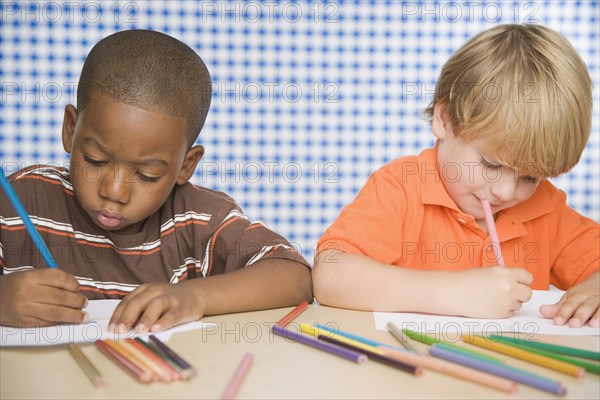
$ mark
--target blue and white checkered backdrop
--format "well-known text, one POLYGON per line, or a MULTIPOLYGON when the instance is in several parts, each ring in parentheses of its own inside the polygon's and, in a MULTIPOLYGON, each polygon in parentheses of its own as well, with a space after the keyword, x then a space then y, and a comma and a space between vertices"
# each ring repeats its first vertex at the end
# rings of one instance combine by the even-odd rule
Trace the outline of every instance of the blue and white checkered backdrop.
POLYGON ((444 61, 470 36, 500 23, 539 23, 555 29, 567 37, 587 63, 595 85, 592 136, 579 165, 569 173, 555 180, 568 194, 569 204, 592 219, 600 220, 599 47, 599 6, 597 1, 394 2, 390 1, 315 2, 197 1, 108 1, 24 2, 1 2, 0 69, 1 92, 0 125, 0 161, 8 171, 35 163, 67 164, 68 158, 62 148, 60 134, 64 105, 75 102, 76 83, 86 54, 97 41, 115 31, 140 28, 158 30, 174 36, 193 47, 205 61, 214 79, 214 97, 208 120, 198 142, 206 146, 206 154, 194 177, 194 183, 225 191, 236 198, 251 219, 261 220, 290 239, 311 262, 317 240, 345 204, 352 200, 371 172, 394 158, 415 153, 435 143, 427 122, 420 113, 431 99, 436 78, 444 61))

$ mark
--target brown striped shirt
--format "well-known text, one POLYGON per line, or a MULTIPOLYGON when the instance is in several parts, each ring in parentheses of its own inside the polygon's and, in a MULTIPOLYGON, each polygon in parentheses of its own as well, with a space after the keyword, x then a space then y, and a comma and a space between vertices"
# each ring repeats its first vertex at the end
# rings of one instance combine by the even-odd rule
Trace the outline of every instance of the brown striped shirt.
MULTIPOLYGON (((186 279, 200 278, 230 272, 253 264, 262 259, 290 259, 308 265, 286 239, 269 229, 262 223, 249 221, 234 200, 224 193, 188 184, 176 186, 163 206, 147 219, 141 232, 133 235, 120 235, 102 229, 93 222, 74 196, 68 169, 39 165, 15 172, 9 179, 36 227, 60 268, 74 275, 79 280, 81 292, 91 299, 121 298, 142 283, 176 283, 186 279)), ((5 194, 0 191, 0 268, 3 274, 47 266, 5 194)))

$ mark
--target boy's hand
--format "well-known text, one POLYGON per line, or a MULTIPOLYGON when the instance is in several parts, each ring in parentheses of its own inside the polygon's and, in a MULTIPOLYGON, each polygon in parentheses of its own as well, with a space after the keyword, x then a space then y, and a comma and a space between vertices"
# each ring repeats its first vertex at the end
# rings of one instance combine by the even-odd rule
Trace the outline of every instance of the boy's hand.
POLYGON ((568 290, 556 304, 550 305, 542 305, 539 310, 542 316, 546 318, 552 318, 555 325, 564 325, 568 323, 568 327, 579 328, 589 321, 591 327, 600 327, 600 270, 591 275, 584 281, 568 290))
POLYGON ((87 298, 79 292, 79 285, 75 277, 66 272, 59 269, 45 268, 13 273, 0 276, 0 325, 11 326, 22 328, 47 326, 62 323, 84 323, 88 318, 87 313, 81 310, 87 305, 87 298))
POLYGON ((460 314, 468 317, 491 318, 509 318, 513 313, 521 308, 523 303, 529 301, 533 293, 529 286, 533 281, 532 275, 524 269, 495 266, 465 270, 457 273, 457 285, 461 290, 457 294, 455 310, 463 310, 460 314))
POLYGON ((146 284, 140 286, 122 300, 115 310, 109 324, 109 328, 119 333, 123 333, 135 328, 137 333, 159 332, 179 324, 198 320, 204 315, 205 307, 205 302, 199 294, 197 289, 190 285, 190 281, 185 281, 177 284, 146 284))

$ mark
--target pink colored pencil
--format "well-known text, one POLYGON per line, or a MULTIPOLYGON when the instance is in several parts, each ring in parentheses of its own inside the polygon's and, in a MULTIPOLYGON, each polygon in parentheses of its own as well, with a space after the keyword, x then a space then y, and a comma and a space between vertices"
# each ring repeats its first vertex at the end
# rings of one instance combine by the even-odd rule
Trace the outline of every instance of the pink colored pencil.
POLYGON ((240 387, 242 382, 251 366, 253 361, 253 353, 246 353, 227 386, 222 394, 221 398, 225 400, 234 399, 240 387))
POLYGON ((495 224, 494 219, 489 201, 486 197, 485 199, 480 199, 483 209, 488 230, 489 234, 496 256, 497 261, 499 266, 505 266, 505 263, 502 254, 500 243, 495 224))
POLYGON ((277 325, 283 328, 284 327, 294 319, 308 307, 308 303, 305 301, 303 302, 297 306, 280 320, 277 323, 277 325))

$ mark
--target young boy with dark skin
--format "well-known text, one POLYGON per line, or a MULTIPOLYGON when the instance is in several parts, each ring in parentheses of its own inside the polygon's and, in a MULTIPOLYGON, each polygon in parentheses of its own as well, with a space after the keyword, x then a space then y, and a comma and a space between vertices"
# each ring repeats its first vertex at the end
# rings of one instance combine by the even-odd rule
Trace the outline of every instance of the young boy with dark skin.
POLYGON ((71 155, 70 170, 44 166, 31 167, 14 173, 10 180, 58 263, 59 269, 47 268, 24 231, 22 224, 4 196, 0 205, 1 324, 22 327, 85 322, 88 317, 83 309, 90 298, 123 298, 110 320, 111 328, 122 333, 134 327, 139 332, 156 332, 209 315, 291 306, 312 298, 309 266, 285 239, 258 222, 249 221, 232 199, 225 194, 192 185, 189 181, 205 150, 194 143, 205 121, 211 99, 211 79, 204 63, 190 47, 171 37, 155 31, 134 30, 116 33, 100 41, 88 55, 81 74, 77 95, 78 108, 66 105, 62 135, 64 149, 71 155))
POLYGON ((437 140, 435 147, 416 156, 398 158, 374 173, 353 202, 346 207, 320 240, 312 272, 315 297, 321 304, 360 310, 420 312, 483 318, 506 318, 531 298, 532 289, 547 290, 551 284, 566 291, 560 302, 541 306, 540 314, 557 324, 580 328, 585 323, 598 328, 600 297, 600 231, 598 223, 577 213, 566 204, 566 196, 546 179, 566 172, 576 165, 591 133, 592 83, 585 63, 566 39, 553 30, 537 25, 501 25, 476 35, 452 56, 444 66, 436 84, 435 99, 425 113, 432 119, 432 130, 437 140), (481 200, 490 201, 507 267, 498 266, 487 228, 481 200))

